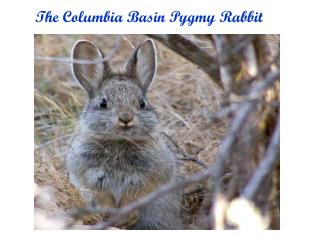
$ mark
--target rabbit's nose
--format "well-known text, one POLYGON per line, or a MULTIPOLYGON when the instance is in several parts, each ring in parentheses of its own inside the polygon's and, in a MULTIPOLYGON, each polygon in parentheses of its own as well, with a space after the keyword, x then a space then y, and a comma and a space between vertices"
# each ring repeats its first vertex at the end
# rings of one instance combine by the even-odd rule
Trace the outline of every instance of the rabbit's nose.
POLYGON ((124 113, 120 113, 119 116, 119 122, 121 123, 125 123, 123 124, 129 125, 129 124, 133 119, 133 114, 129 112, 122 112, 124 113))

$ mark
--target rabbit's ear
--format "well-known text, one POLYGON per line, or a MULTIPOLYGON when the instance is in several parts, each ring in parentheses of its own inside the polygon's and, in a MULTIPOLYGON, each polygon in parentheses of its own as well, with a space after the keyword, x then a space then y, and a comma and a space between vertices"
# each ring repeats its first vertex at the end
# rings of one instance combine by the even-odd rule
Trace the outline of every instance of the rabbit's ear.
POLYGON ((99 48, 91 42, 83 40, 78 40, 74 45, 71 55, 71 59, 74 61, 80 60, 81 61, 94 61, 94 63, 79 63, 73 62, 72 67, 73 73, 75 78, 80 84, 88 93, 90 98, 92 97, 103 77, 105 68, 105 64, 102 62, 103 58, 103 54, 99 48))
POLYGON ((146 93, 155 75, 157 62, 156 57, 156 50, 153 42, 151 39, 147 39, 136 49, 133 55, 127 64, 127 71, 131 74, 132 74, 137 77, 138 82, 141 87, 144 94, 146 93))

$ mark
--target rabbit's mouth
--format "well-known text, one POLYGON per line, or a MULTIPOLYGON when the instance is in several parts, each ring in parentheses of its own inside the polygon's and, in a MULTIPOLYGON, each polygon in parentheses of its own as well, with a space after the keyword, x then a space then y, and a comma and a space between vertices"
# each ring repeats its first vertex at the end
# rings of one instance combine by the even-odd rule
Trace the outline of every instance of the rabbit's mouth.
POLYGON ((120 130, 127 131, 134 128, 136 126, 130 123, 131 122, 127 123, 119 122, 117 125, 117 126, 120 130))
POLYGON ((117 139, 129 139, 132 141, 140 140, 139 141, 149 138, 150 133, 147 133, 148 131, 136 125, 125 125, 127 126, 117 127, 113 133, 113 136, 117 139))
POLYGON ((126 137, 130 136, 131 135, 137 134, 139 131, 139 129, 135 126, 131 126, 127 125, 125 126, 119 127, 118 126, 117 131, 121 137, 121 135, 122 135, 126 137))
POLYGON ((134 131, 134 127, 132 126, 124 126, 120 128, 119 129, 119 133, 120 131, 122 135, 123 134, 129 133, 134 131))

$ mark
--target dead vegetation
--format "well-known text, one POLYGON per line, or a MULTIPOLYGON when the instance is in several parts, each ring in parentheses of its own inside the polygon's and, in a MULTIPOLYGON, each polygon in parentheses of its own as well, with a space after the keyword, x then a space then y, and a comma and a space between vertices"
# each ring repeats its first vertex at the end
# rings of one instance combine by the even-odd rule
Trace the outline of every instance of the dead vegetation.
MULTIPOLYGON (((159 113, 162 129, 189 159, 200 160, 210 167, 206 169, 193 161, 182 161, 181 173, 188 183, 179 184, 185 188, 184 205, 186 209, 183 220, 190 229, 265 228, 278 229, 280 216, 279 195, 279 144, 274 143, 273 149, 269 150, 273 138, 277 141, 276 128, 279 116, 279 36, 217 35, 192 35, 180 36, 151 36, 163 43, 156 42, 158 54, 158 67, 156 80, 151 88, 149 98, 159 113), (175 42, 182 38, 195 44, 191 62, 175 52, 175 42), (213 58, 217 76, 207 76, 214 70, 201 66, 213 58), (259 166, 269 157, 270 166, 264 163, 259 173, 259 166), (207 57, 202 61, 197 60, 204 51, 207 57), (256 171, 255 182, 250 181, 256 171)), ((94 224, 92 228, 106 229, 112 222, 103 223, 99 214, 87 214, 86 207, 77 190, 69 183, 64 161, 68 148, 68 144, 76 127, 78 117, 86 95, 72 78, 68 59, 75 40, 86 39, 96 43, 107 55, 113 65, 122 63, 136 46, 147 37, 143 35, 35 35, 35 111, 34 115, 35 147, 35 228, 91 228, 89 224, 94 224)), ((135 207, 143 207, 144 201, 119 211, 124 215, 135 207)), ((170 190, 171 186, 166 186, 161 191, 170 190)), ((153 197, 161 197, 162 192, 158 192, 153 197)))

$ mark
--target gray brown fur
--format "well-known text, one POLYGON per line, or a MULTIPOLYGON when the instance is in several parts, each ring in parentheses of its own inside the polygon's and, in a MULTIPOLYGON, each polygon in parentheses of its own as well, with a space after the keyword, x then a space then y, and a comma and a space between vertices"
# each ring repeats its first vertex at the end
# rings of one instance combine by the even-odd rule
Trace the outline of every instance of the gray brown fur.
MULTIPOLYGON (((125 65, 124 70, 120 72, 114 72, 107 62, 102 62, 103 55, 100 49, 90 42, 84 41, 77 41, 72 51, 72 59, 94 60, 94 64, 84 64, 74 63, 72 67, 75 78, 86 91, 89 97, 81 115, 79 123, 79 130, 74 139, 67 158, 67 165, 71 182, 81 191, 82 195, 88 202, 103 207, 121 207, 138 199, 156 189, 161 185, 177 180, 177 161, 175 156, 167 145, 158 127, 158 119, 156 113, 147 100, 147 91, 154 77, 156 69, 156 52, 152 40, 145 40, 134 52, 125 65), (106 109, 99 106, 103 98, 106 99, 106 109), (145 106, 141 108, 141 101, 145 101, 145 106)), ((127 225, 131 220, 130 228, 137 229, 182 229, 182 221, 180 216, 181 200, 181 195, 178 191, 169 194, 135 213, 134 213, 118 225, 127 225)))

